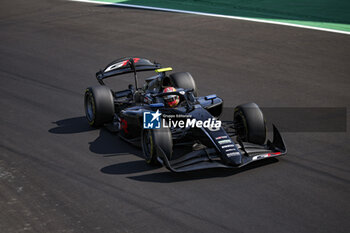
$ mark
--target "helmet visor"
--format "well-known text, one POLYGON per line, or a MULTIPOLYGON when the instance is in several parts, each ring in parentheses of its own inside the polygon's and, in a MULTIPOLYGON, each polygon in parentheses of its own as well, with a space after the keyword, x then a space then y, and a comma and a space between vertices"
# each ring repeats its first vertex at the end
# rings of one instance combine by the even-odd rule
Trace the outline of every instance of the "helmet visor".
POLYGON ((168 102, 172 102, 176 100, 177 98, 177 96, 175 95, 169 95, 171 96, 167 96, 163 98, 168 102))

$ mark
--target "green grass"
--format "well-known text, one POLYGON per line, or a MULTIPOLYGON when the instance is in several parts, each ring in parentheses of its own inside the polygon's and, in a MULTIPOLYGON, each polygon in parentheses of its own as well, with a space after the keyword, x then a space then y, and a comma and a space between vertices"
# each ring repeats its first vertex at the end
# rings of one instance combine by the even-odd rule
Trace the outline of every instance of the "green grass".
POLYGON ((218 1, 210 0, 121 0, 117 1, 109 0, 101 0, 101 1, 139 5, 158 7, 201 12, 227 15, 252 18, 274 21, 324 28, 346 31, 350 32, 350 0, 292 0, 216 0, 218 1))

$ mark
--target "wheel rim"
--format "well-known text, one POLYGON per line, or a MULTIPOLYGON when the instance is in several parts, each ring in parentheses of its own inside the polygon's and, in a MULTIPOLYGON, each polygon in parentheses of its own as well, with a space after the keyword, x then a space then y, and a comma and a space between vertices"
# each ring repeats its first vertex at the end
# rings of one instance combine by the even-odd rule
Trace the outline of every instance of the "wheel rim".
POLYGON ((145 130, 144 132, 143 139, 143 150, 145 158, 148 162, 151 159, 152 155, 152 147, 153 141, 151 136, 151 132, 149 130, 145 130))
POLYGON ((248 134, 246 126, 242 116, 240 115, 242 114, 237 114, 235 117, 235 121, 234 123, 236 131, 238 135, 243 141, 247 139, 247 134, 248 134))
POLYGON ((91 95, 87 95, 86 101, 85 103, 86 115, 88 119, 89 122, 90 120, 90 122, 94 120, 94 112, 93 108, 94 110, 93 100, 91 95))

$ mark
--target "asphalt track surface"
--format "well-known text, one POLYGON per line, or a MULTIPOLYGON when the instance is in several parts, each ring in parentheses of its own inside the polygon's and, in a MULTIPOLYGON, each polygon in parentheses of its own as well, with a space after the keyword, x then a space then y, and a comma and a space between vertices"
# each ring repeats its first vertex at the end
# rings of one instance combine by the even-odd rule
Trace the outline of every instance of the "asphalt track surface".
MULTIPOLYGON (((318 133, 283 133, 289 151, 288 156, 258 164, 239 170, 209 170, 183 174, 173 174, 162 168, 149 168, 141 157, 141 151, 123 142, 119 138, 103 129, 95 130, 89 128, 84 118, 83 93, 86 87, 97 84, 93 74, 115 58, 130 55, 136 55, 158 60, 165 66, 170 65, 177 71, 190 71, 195 78, 202 95, 216 93, 225 99, 225 107, 253 101, 264 107, 350 107, 350 37, 346 35, 258 23, 181 14, 101 6, 61 1, 2 1, 0 13, 0 107, 0 232, 299 232, 347 232, 350 227, 349 214, 349 168, 350 132, 318 133)), ((115 89, 126 87, 131 80, 124 78, 115 83, 115 89)))

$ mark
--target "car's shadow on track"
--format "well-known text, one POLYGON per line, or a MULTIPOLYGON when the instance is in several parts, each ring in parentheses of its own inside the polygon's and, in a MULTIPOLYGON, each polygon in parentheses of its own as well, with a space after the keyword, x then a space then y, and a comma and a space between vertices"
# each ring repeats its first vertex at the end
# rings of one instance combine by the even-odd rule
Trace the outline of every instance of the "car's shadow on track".
POLYGON ((50 133, 57 134, 72 134, 98 130, 100 135, 93 141, 89 143, 89 150, 97 154, 101 154, 107 157, 120 155, 125 154, 132 154, 142 158, 142 152, 138 148, 134 147, 120 139, 117 135, 110 132, 104 128, 96 129, 89 126, 84 116, 69 118, 57 121, 52 123, 57 125, 57 126, 48 130, 50 133))
MULTIPOLYGON (((181 173, 173 173, 167 170, 165 171, 153 173, 126 177, 137 181, 146 182, 167 183, 182 182, 191 180, 204 179, 219 177, 226 177, 234 175, 246 171, 278 162, 278 158, 271 158, 269 159, 263 160, 252 163, 244 167, 237 169, 220 168, 212 169, 201 170, 189 172, 181 173)), ((114 175, 129 174, 150 171, 154 169, 158 169, 160 167, 152 167, 147 164, 142 160, 133 161, 116 164, 104 167, 100 171, 106 174, 114 175)))
POLYGON ((247 165, 241 168, 234 169, 224 168, 218 168, 202 170, 180 173, 173 173, 169 171, 154 173, 127 177, 130 179, 138 181, 147 182, 168 183, 188 181, 190 180, 205 179, 219 177, 226 177, 241 173, 242 172, 268 165, 278 162, 278 158, 270 158, 264 160, 258 161, 247 165))
POLYGON ((120 163, 107 166, 102 168, 100 172, 111 175, 133 174, 136 173, 154 170, 160 168, 160 166, 152 166, 148 165, 143 159, 141 160, 133 161, 120 163))
POLYGON ((77 117, 69 118, 57 121, 52 123, 57 125, 57 127, 52 128, 48 130, 50 133, 57 134, 69 134, 80 133, 95 130, 88 125, 85 117, 81 116, 82 117, 77 117))
MULTIPOLYGON (((150 166, 143 160, 142 151, 138 148, 133 146, 122 140, 116 135, 103 128, 99 129, 99 135, 93 142, 89 142, 89 148, 92 152, 103 155, 106 157, 115 156, 125 154, 133 154, 142 159, 134 161, 124 162, 106 166, 100 169, 100 172, 111 175, 130 175, 155 170, 161 168, 156 166, 150 166)), ((138 181, 145 182, 152 182, 165 183, 180 182, 199 179, 206 179, 216 177, 225 177, 230 176, 252 169, 278 162, 278 159, 274 158, 263 160, 252 163, 244 167, 237 169, 228 169, 222 168, 201 170, 182 173, 173 173, 167 170, 163 169, 159 171, 151 173, 132 176, 128 176, 127 178, 138 181)), ((87 124, 85 117, 75 117, 61 120, 54 122, 57 126, 48 130, 50 133, 57 134, 72 134, 86 132, 96 130, 87 124)))
POLYGON ((106 128, 102 128, 98 130, 100 131, 100 133, 98 137, 93 141, 89 143, 89 147, 90 151, 95 153, 104 155, 104 157, 108 157, 120 155, 124 154, 130 154, 135 155, 141 158, 142 158, 142 152, 139 148, 135 147, 124 141, 120 138, 117 134, 109 132, 106 128))

